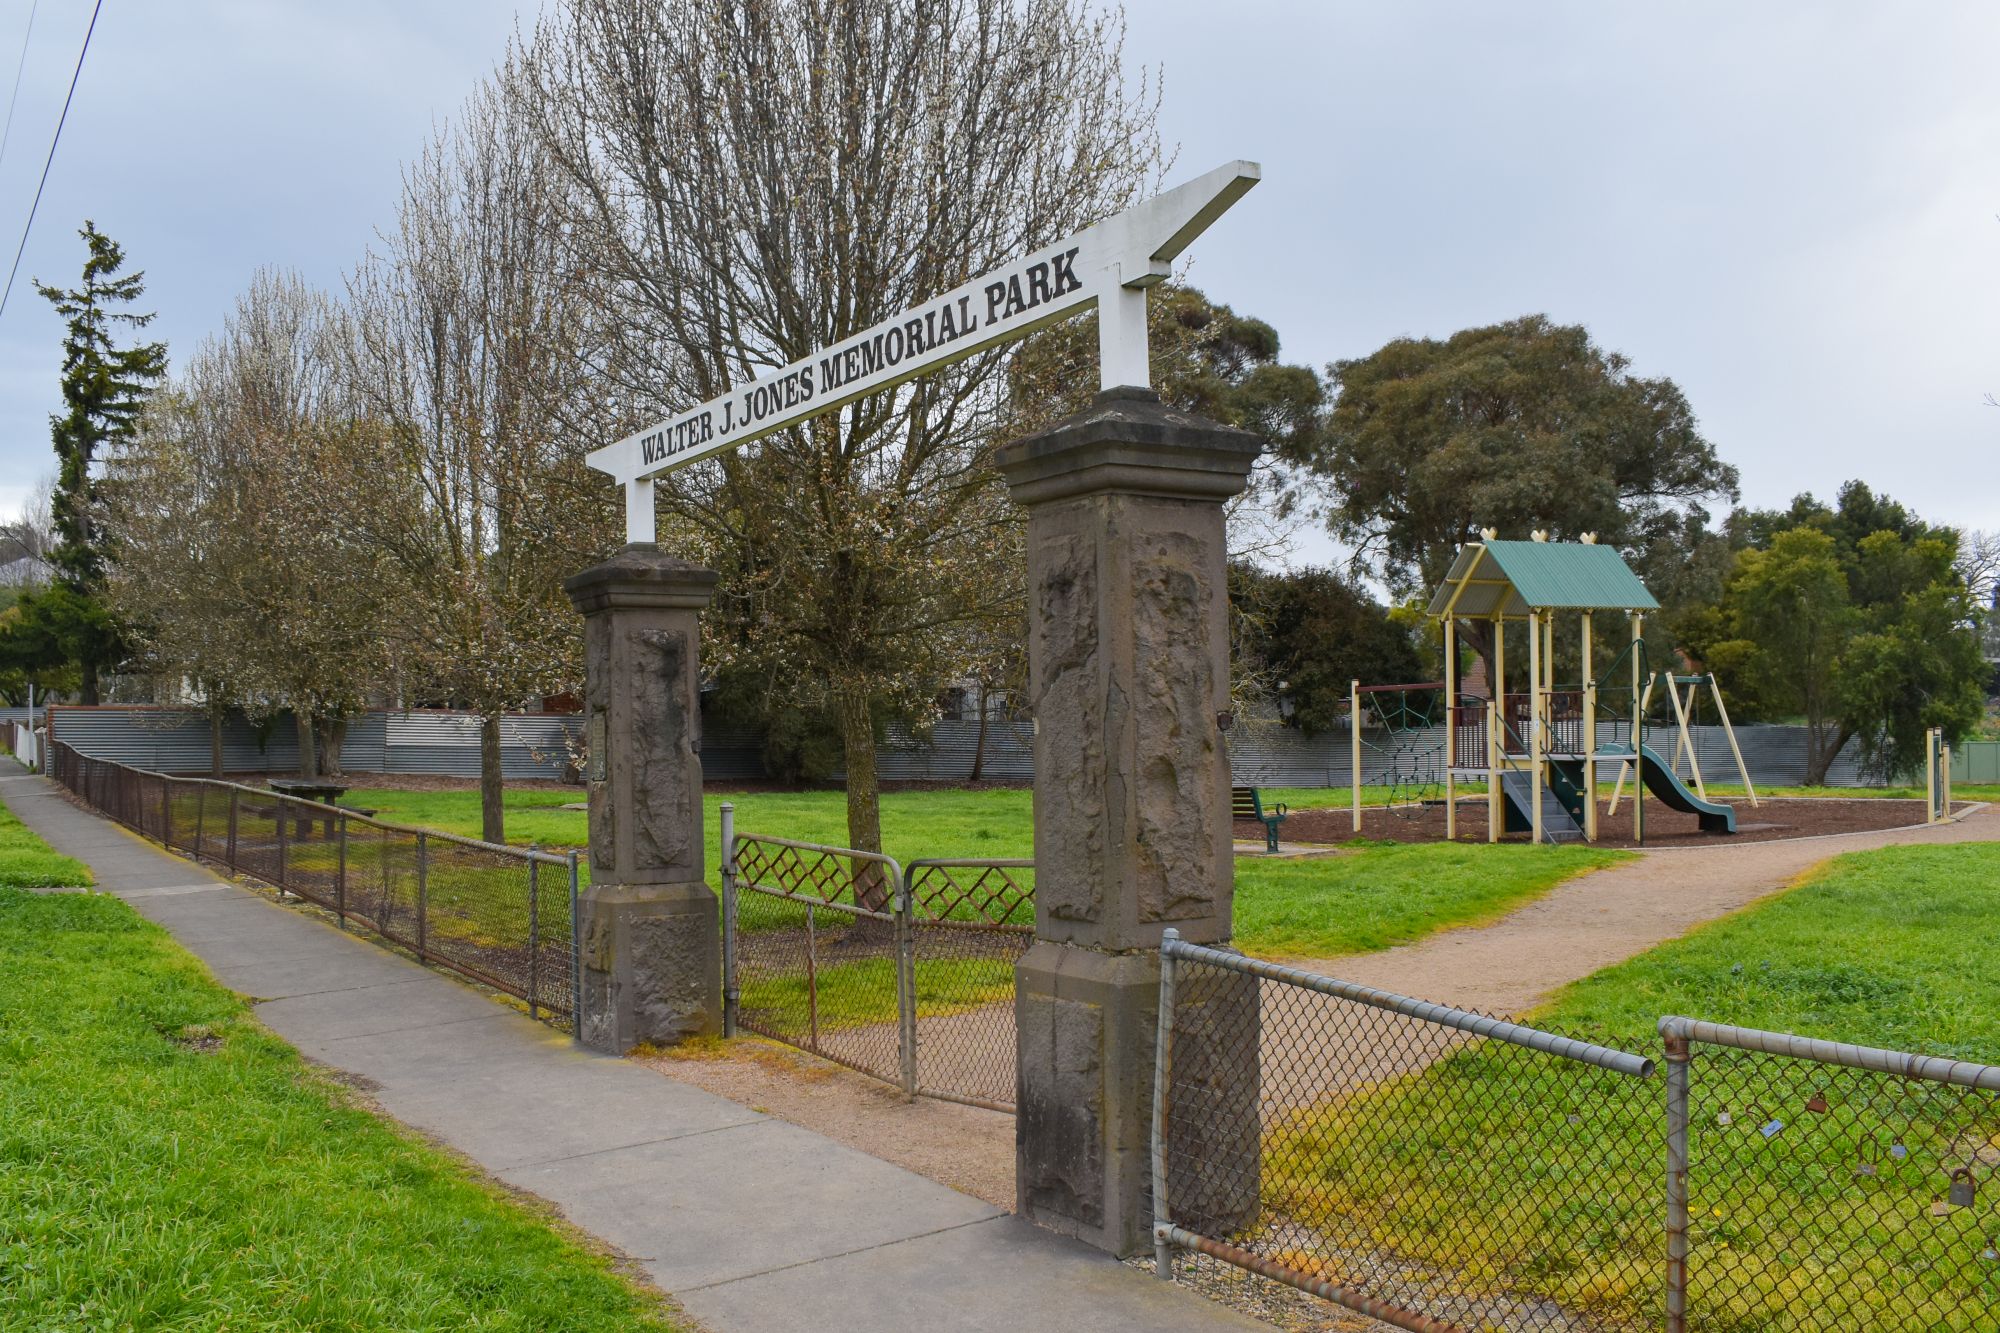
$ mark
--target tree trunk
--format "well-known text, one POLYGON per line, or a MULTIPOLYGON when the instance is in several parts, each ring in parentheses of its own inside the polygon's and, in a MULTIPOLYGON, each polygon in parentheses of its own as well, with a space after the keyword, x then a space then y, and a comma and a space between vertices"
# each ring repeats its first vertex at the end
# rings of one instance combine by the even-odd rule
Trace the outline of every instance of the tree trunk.
MULTIPOLYGON (((842 730, 845 762, 848 845, 855 850, 881 853, 880 798, 872 711, 866 683, 844 681, 837 689, 836 703, 842 730)), ((855 868, 855 897, 858 905, 876 911, 888 911, 891 890, 885 870, 875 863, 866 863, 855 868)))
POLYGON ((93 656, 85 655, 80 663, 79 701, 82 705, 95 706, 101 702, 97 663, 93 656))
POLYGON ((480 733, 480 774, 482 837, 485 841, 498 844, 504 842, 504 790, 501 745, 501 717, 497 712, 482 715, 480 733))
POLYGON ((224 705, 210 705, 209 711, 210 768, 212 777, 220 779, 225 775, 224 760, 224 705))
POLYGON ((323 776, 337 778, 344 777, 341 758, 347 726, 347 718, 321 719, 318 734, 318 756, 323 776))
POLYGON ((319 771, 316 755, 315 735, 312 718, 308 713, 295 710, 295 722, 298 742, 299 776, 309 780, 318 777, 319 771))
POLYGON ((1811 787, 1824 786, 1831 767, 1852 736, 1851 728, 1809 723, 1807 729, 1807 767, 1804 785, 1811 787), (1826 741, 1830 732, 1832 736, 1831 744, 1826 741))
POLYGON ((989 692, 987 683, 983 681, 979 683, 978 727, 976 735, 975 752, 968 781, 976 782, 981 779, 983 771, 984 753, 987 739, 989 715, 988 696, 989 692))

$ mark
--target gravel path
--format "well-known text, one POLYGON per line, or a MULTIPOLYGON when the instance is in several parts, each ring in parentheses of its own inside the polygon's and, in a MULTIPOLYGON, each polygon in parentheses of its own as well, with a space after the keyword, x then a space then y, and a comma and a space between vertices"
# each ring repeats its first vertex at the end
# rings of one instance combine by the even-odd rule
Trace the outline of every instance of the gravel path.
POLYGON ((1290 958, 1281 960, 1311 970, 1429 1000, 1504 1015, 1521 1015, 1541 1003, 1556 989, 1784 889, 1818 863, 1845 852, 1902 844, 2000 840, 2000 804, 1973 808, 1948 827, 1920 826, 1799 840, 1645 851, 1638 860, 1578 877, 1491 925, 1445 931, 1413 944, 1371 954, 1336 958, 1290 958))

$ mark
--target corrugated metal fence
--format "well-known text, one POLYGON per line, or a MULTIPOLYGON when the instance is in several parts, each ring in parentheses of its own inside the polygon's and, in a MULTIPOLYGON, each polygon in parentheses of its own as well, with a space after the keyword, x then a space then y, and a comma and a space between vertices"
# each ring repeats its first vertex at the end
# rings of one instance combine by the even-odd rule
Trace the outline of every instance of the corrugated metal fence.
MULTIPOLYGON (((57 737, 88 754, 161 772, 206 773, 210 764, 207 716, 197 709, 111 705, 94 708, 60 706, 49 709, 57 737)), ((409 712, 373 711, 350 720, 340 758, 347 771, 478 776, 480 720, 473 714, 428 710, 409 712)), ((1311 737, 1268 720, 1241 721, 1228 735, 1235 781, 1268 786, 1346 786, 1350 781, 1350 737, 1344 729, 1311 737)), ((892 728, 878 757, 880 776, 889 781, 966 781, 981 745, 976 719, 945 719, 924 740, 892 728)), ((580 731, 581 718, 572 714, 517 714, 503 718, 503 771, 509 779, 562 777, 569 760, 568 738, 580 731)), ((1383 784, 1399 773, 1441 776, 1443 727, 1397 733, 1363 729, 1363 784, 1383 784)), ((261 729, 232 714, 224 728, 225 768, 231 772, 279 772, 297 769, 296 731, 288 714, 261 729)), ((1806 733, 1802 727, 1745 725, 1736 732, 1753 780, 1766 786, 1799 785, 1805 777, 1806 733)), ((755 781, 765 777, 759 736, 751 729, 705 723, 701 761, 710 780, 755 781)), ((1032 724, 1023 718, 990 718, 983 746, 982 776, 989 781, 1026 782, 1033 776, 1032 724)), ((2000 782, 2000 742, 1971 742, 1954 752, 1954 779, 1960 782, 2000 782)), ((1720 727, 1693 727, 1697 759, 1707 780, 1733 783, 1737 772, 1720 727)), ((1827 776, 1830 786, 1867 785, 1857 744, 1850 743, 1827 776)), ((1671 727, 1648 730, 1648 745, 1670 755, 1675 735, 1671 727)), ((1603 740, 1619 738, 1606 723, 1603 740)))
POLYGON ((1956 783, 2000 784, 2000 741, 1968 741, 1952 749, 1951 779, 1956 783))

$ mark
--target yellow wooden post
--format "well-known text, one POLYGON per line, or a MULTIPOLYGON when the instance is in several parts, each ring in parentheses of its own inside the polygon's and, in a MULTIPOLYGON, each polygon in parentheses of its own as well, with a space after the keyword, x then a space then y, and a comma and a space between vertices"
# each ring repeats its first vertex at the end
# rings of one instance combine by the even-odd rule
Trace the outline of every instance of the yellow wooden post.
POLYGON ((1489 842, 1498 842, 1503 821, 1502 810, 1501 780, 1505 759, 1505 733, 1502 721, 1505 697, 1504 617, 1497 609, 1493 615, 1493 678, 1489 685, 1488 730, 1488 784, 1489 842))
POLYGON ((1359 680, 1353 679, 1350 688, 1351 777, 1352 830, 1358 835, 1362 829, 1362 754, 1361 733, 1362 721, 1359 680))
POLYGON ((1532 841, 1538 845, 1543 841, 1542 799, 1544 780, 1542 765, 1543 743, 1542 725, 1543 719, 1543 621, 1540 613, 1532 608, 1528 614, 1530 660, 1529 718, 1528 755, 1530 770, 1531 815, 1532 841))
MULTIPOLYGON (((1634 782, 1633 801, 1634 843, 1643 844, 1644 805, 1643 754, 1643 723, 1644 711, 1639 684, 1642 673, 1640 659, 1643 652, 1643 615, 1635 611, 1630 615, 1633 646, 1633 680, 1635 707, 1632 723, 1632 771, 1634 782)), ((1649 702, 1651 683, 1650 677, 1646 685, 1645 702, 1649 702)))
POLYGON ((1940 745, 1938 727, 1926 730, 1925 750, 1926 756, 1926 785, 1925 792, 1927 824, 1937 823, 1939 784, 1938 762, 1940 745))
POLYGON ((1456 763, 1456 690, 1457 664, 1455 630, 1455 617, 1447 615, 1444 622, 1445 706, 1445 784, 1447 840, 1456 840, 1454 767, 1456 763))
POLYGON ((1596 685, 1592 664, 1593 650, 1591 613, 1587 610, 1581 614, 1581 676, 1583 683, 1583 710, 1581 744, 1583 748, 1582 765, 1586 822, 1585 839, 1594 843, 1598 836, 1598 812, 1596 800, 1596 685))
MULTIPOLYGON (((1666 675, 1669 693, 1674 705, 1680 736, 1675 748, 1675 764, 1677 768, 1682 745, 1685 744, 1691 775, 1698 795, 1704 802, 1707 798, 1687 715, 1671 672, 1666 675)), ((1690 684, 1690 696, 1694 689, 1690 684)))
POLYGON ((1759 803, 1731 723, 1715 675, 1710 671, 1708 677, 1717 714, 1733 754, 1750 803, 1756 809, 1759 803))

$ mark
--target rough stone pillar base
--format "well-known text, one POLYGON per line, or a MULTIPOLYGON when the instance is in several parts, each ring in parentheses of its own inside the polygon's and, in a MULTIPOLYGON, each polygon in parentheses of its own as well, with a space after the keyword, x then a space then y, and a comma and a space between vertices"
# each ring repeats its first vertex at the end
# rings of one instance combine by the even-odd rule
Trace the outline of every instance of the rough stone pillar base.
MULTIPOLYGON (((1159 943, 1168 926, 1197 944, 1230 938, 1233 874, 1227 730, 1229 676, 1224 501, 1242 490, 1260 447, 1253 436, 1168 408, 1148 389, 1112 389, 1079 414, 1001 449, 995 462, 1028 515, 1030 693, 1035 717, 1036 943, 1017 966, 1017 1200, 1022 1216, 1124 1256, 1150 1247, 1150 1113, 1156 1037, 1159 943)), ((1255 1040, 1247 1073, 1255 1088, 1255 1040)))
POLYGON ((565 589, 585 619, 587 771, 591 884, 581 900, 582 1041, 591 1048, 620 1054, 642 1043, 665 1045, 721 1030, 721 993, 717 897, 705 882, 698 672, 699 612, 710 600, 718 575, 645 544, 633 544, 606 562, 566 580, 565 589))
POLYGON ((1021 1075, 1017 1113, 1017 1205, 1022 1217, 1124 1256, 1150 1248, 1150 1123, 1159 966, 1156 952, 1111 953, 1050 941, 1037 941, 1017 964, 1015 1001, 1021 1075))
POLYGON ((592 1049, 622 1054, 641 1044, 669 1045, 689 1037, 720 1033, 718 904, 715 893, 705 882, 656 885, 594 885, 582 896, 580 954, 583 972, 581 1041, 592 1049))

